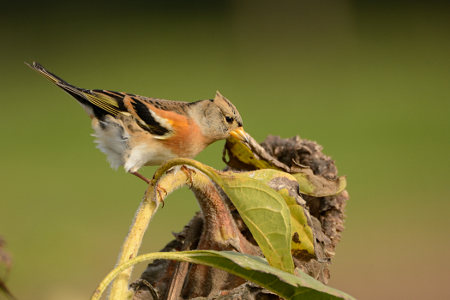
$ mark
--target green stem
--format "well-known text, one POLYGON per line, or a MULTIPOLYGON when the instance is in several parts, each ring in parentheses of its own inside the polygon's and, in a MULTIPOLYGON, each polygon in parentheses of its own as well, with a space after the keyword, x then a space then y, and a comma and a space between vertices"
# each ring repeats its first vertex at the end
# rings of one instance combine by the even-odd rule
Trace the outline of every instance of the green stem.
MULTIPOLYGON (((110 283, 124 271, 130 268, 139 263, 159 259, 182 261, 199 264, 207 265, 213 267, 219 267, 214 264, 206 261, 202 261, 194 258, 197 255, 201 256, 204 255, 209 255, 217 253, 221 253, 213 250, 193 250, 191 251, 163 252, 159 252, 144 254, 131 259, 117 266, 111 271, 107 275, 101 282, 97 287, 92 296, 90 300, 99 300, 106 289, 110 283)), ((239 276, 243 275, 231 270, 226 270, 233 274, 239 276)))
MULTIPOLYGON (((122 247, 122 249, 116 265, 121 265, 126 262, 135 257, 140 247, 145 232, 151 219, 157 208, 159 203, 153 201, 148 197, 144 197, 137 211, 129 232, 122 247)), ((109 299, 126 299, 128 291, 128 282, 133 268, 128 268, 118 275, 112 286, 109 299)), ((154 186, 150 185, 149 190, 154 189, 154 186)))
POLYGON ((157 169, 151 182, 151 184, 153 184, 166 172, 173 167, 179 165, 187 165, 195 168, 201 171, 216 182, 220 181, 220 177, 216 175, 217 171, 213 168, 203 164, 197 161, 192 159, 182 158, 175 158, 164 163, 161 167, 157 169))
MULTIPOLYGON (((188 178, 184 172, 177 172, 170 176, 164 176, 168 170, 179 165, 187 165, 195 168, 204 173, 209 177, 217 182, 220 178, 215 174, 214 169, 191 159, 181 158, 177 158, 167 162, 157 169, 141 203, 137 211, 129 232, 124 243, 116 265, 122 265, 134 258, 137 254, 142 243, 143 237, 150 221, 162 199, 157 200, 158 195, 162 198, 157 191, 157 186, 166 192, 164 198, 176 189, 187 183, 188 178)), ((113 282, 109 298, 113 300, 120 299, 126 299, 128 294, 128 286, 132 271, 131 264, 129 269, 124 269, 122 273, 118 275, 116 280, 113 282)))

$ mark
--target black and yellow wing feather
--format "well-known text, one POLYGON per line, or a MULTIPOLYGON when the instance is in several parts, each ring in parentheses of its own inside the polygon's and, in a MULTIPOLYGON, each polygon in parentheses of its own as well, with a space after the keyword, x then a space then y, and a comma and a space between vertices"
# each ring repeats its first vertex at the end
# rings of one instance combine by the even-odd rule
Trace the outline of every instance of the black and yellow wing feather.
POLYGON ((143 102, 144 97, 126 93, 103 90, 91 90, 79 88, 68 83, 59 77, 45 69, 43 66, 36 62, 30 64, 26 63, 29 67, 35 70, 68 93, 82 104, 91 108, 95 117, 101 120, 107 115, 117 117, 121 114, 131 116, 135 118, 140 127, 149 132, 153 135, 162 137, 170 135, 171 129, 163 119, 157 116, 150 110, 149 105, 143 102), (127 107, 124 102, 126 98, 130 98, 132 105, 127 107))

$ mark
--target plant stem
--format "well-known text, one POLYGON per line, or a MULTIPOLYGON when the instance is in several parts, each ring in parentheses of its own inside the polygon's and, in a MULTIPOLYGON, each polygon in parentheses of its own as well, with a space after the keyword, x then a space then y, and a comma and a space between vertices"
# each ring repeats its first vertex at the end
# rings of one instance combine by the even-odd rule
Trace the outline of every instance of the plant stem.
MULTIPOLYGON (((140 205, 137 211, 127 236, 122 247, 116 266, 121 265, 137 256, 145 232, 152 217, 156 211, 159 205, 167 195, 182 186, 189 183, 192 178, 188 178, 188 175, 182 172, 177 169, 173 174, 166 174, 167 171, 176 166, 185 164, 192 166, 210 175, 210 168, 194 160, 181 158, 177 158, 169 161, 162 165, 155 173, 140 205), (163 197, 158 191, 162 190, 165 195, 163 197)), ((120 299, 118 300, 127 299, 129 279, 131 278, 132 266, 119 274, 113 283, 110 292, 109 299, 113 300, 120 299)))

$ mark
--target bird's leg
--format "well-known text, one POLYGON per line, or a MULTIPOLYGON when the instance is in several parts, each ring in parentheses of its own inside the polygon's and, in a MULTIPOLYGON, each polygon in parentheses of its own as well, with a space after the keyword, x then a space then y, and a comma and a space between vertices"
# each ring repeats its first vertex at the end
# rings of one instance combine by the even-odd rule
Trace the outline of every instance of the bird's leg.
MULTIPOLYGON (((159 198, 162 203, 162 207, 164 207, 164 202, 162 194, 163 193, 165 194, 164 197, 167 196, 167 191, 163 188, 158 185, 156 185, 156 190, 158 194, 159 198)), ((132 172, 130 173, 136 176, 144 181, 148 184, 150 184, 150 180, 141 174, 137 172, 132 172)))
POLYGON ((137 172, 132 172, 130 173, 136 176, 144 181, 148 184, 150 184, 150 180, 141 174, 137 172))

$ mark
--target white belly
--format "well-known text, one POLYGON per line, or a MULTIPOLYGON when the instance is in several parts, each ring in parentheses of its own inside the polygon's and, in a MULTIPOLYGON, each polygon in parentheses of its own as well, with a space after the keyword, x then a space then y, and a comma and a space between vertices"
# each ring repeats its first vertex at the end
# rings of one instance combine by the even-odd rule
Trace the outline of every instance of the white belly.
POLYGON ((125 171, 130 172, 135 172, 144 165, 158 165, 165 161, 177 157, 172 152, 164 148, 160 141, 154 138, 146 132, 141 131, 130 135, 121 121, 107 115, 104 121, 99 121, 93 118, 92 126, 95 132, 92 136, 96 137, 97 148, 107 155, 108 160, 112 168, 116 169, 120 166, 124 166, 125 171))
POLYGON ((97 119, 93 119, 92 126, 95 132, 92 136, 96 137, 95 143, 97 143, 97 148, 107 155, 107 158, 112 168, 116 169, 124 164, 124 155, 128 149, 129 135, 124 129, 122 125, 116 120, 108 117, 103 121, 98 121, 97 119))
POLYGON ((134 147, 130 148, 129 155, 125 158, 124 169, 128 172, 136 172, 140 168, 145 165, 159 165, 165 161, 177 157, 173 153, 166 150, 168 149, 161 148, 162 146, 159 142, 155 142, 151 146, 147 143, 143 143, 135 145, 134 147))

